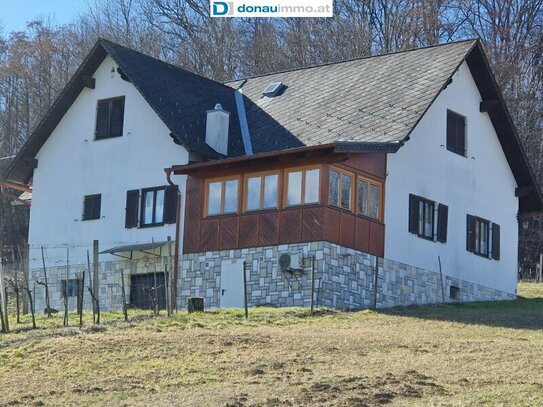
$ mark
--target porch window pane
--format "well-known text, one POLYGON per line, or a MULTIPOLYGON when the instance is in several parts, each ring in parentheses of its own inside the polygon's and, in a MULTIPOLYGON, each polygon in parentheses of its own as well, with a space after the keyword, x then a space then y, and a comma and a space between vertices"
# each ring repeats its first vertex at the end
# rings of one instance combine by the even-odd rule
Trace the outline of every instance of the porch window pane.
POLYGON ((208 215, 216 215, 220 213, 221 209, 222 182, 214 182, 209 184, 208 191, 208 215))
POLYGON ((276 208, 277 206, 278 194, 277 196, 278 188, 278 174, 269 175, 264 178, 264 203, 263 207, 267 209, 270 208, 276 208))
POLYGON ((287 205, 296 205, 301 204, 302 192, 302 171, 297 171, 288 173, 288 180, 287 201, 287 205))
POLYGON ((238 204, 238 180, 230 180, 225 182, 224 206, 224 213, 233 213, 237 212, 238 204))
POLYGON ((358 183, 358 214, 364 215, 368 215, 368 183, 365 181, 359 180, 358 183))
POLYGON ((345 209, 351 209, 351 188, 352 178, 351 176, 342 174, 341 177, 342 180, 341 207, 345 209))
POLYGON ((378 219, 379 217, 379 209, 380 191, 378 186, 371 184, 370 189, 370 209, 369 216, 373 218, 378 219))
POLYGON ((304 203, 317 203, 319 200, 319 183, 320 173, 319 169, 314 169, 306 171, 305 176, 305 192, 304 203))
POLYGON ((329 198, 330 204, 337 206, 339 201, 339 175, 338 171, 330 170, 329 192, 329 198))
POLYGON ((247 186, 247 210, 255 210, 260 209, 261 183, 261 177, 253 177, 248 179, 247 186))

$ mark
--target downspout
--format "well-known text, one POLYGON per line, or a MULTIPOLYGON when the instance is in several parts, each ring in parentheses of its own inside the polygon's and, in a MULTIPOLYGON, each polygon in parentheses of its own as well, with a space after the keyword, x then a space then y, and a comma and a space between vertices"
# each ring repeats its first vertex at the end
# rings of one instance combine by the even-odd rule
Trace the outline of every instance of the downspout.
POLYGON ((242 90, 241 89, 246 81, 244 81, 239 87, 238 89, 234 91, 237 110, 240 126, 241 133, 245 151, 245 155, 253 155, 253 151, 251 141, 248 125, 244 103, 242 90))
POLYGON ((176 212, 176 219, 175 242, 174 258, 173 275, 173 283, 171 289, 171 309, 175 309, 177 312, 177 283, 178 279, 179 257, 180 231, 180 222, 181 194, 179 186, 171 181, 172 168, 165 169, 167 180, 169 185, 175 188, 177 193, 176 212))

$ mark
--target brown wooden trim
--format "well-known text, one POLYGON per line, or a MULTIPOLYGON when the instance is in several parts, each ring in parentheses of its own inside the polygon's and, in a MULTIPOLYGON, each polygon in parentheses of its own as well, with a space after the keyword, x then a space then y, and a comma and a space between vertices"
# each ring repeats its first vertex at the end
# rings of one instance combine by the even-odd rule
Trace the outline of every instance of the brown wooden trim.
POLYGON ((281 171, 278 169, 274 170, 254 172, 245 173, 243 177, 242 204, 242 213, 250 213, 260 211, 276 210, 280 208, 281 196, 281 186, 282 180, 281 171), (277 193, 276 208, 264 208, 265 177, 271 175, 277 175, 278 179, 277 184, 277 193), (248 189, 248 182, 249 178, 255 178, 257 177, 261 177, 260 205, 260 209, 253 209, 249 210, 247 209, 248 189))
POLYGON ((356 178, 354 172, 347 171, 339 167, 335 166, 329 166, 328 187, 329 191, 328 196, 328 204, 350 212, 355 212, 355 203, 356 205, 355 197, 355 193, 356 184, 355 186, 356 178), (341 204, 341 200, 343 189, 343 183, 341 177, 342 174, 351 178, 350 206, 350 208, 344 208, 341 204), (340 175, 338 189, 338 201, 337 205, 330 201, 330 175, 332 171, 338 172, 340 175))
POLYGON ((242 186, 241 175, 235 175, 237 176, 222 177, 210 178, 205 180, 204 185, 204 209, 203 207, 204 218, 221 216, 224 215, 235 215, 240 213, 240 190, 242 186), (235 212, 224 213, 225 186, 226 181, 230 181, 233 180, 238 180, 237 204, 237 208, 235 212), (216 214, 208 215, 208 202, 209 184, 220 182, 222 183, 221 190, 221 194, 220 213, 216 214))
POLYGON ((307 165, 295 167, 288 167, 283 170, 283 196, 282 203, 283 201, 282 209, 291 209, 308 205, 320 204, 321 200, 320 191, 321 193, 322 176, 323 172, 322 169, 322 165, 307 165), (301 204, 287 205, 288 189, 288 174, 293 172, 302 172, 301 193, 301 204), (317 194, 318 201, 316 202, 305 203, 305 196, 306 172, 310 170, 314 170, 319 169, 319 190, 317 194))
POLYGON ((382 221, 384 214, 384 186, 382 182, 360 175, 357 175, 356 180, 356 206, 355 213, 359 216, 363 216, 375 220, 382 221), (368 215, 359 213, 358 210, 358 200, 359 198, 358 193, 359 185, 359 181, 365 181, 368 185, 368 192, 367 201, 368 215), (379 190, 379 199, 378 218, 374 218, 369 215, 370 205, 371 200, 370 198, 371 194, 370 193, 371 185, 377 186, 379 190))

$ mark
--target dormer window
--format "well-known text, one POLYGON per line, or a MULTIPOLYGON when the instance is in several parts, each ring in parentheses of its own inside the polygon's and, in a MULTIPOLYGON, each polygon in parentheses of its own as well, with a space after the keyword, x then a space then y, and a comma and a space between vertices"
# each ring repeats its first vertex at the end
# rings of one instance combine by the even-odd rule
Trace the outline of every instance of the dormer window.
POLYGON ((125 96, 115 98, 99 100, 97 104, 96 126, 95 133, 95 139, 97 140, 123 136, 124 110, 125 96))
POLYGON ((447 110, 447 149, 457 154, 464 156, 466 155, 466 118, 463 116, 449 110, 447 110))

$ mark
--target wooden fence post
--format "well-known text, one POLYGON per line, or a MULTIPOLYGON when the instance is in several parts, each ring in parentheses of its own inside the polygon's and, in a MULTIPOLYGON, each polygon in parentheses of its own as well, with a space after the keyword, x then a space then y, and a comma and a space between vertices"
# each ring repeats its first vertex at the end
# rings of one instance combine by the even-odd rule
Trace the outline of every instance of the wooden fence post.
POLYGON ((124 279, 124 271, 121 267, 120 271, 121 273, 121 289, 123 305, 123 310, 124 318, 125 322, 128 322, 128 318, 126 300, 125 282, 124 279))
MULTIPOLYGON (((17 249, 19 257, 19 266, 20 270, 23 274, 23 281, 26 281, 24 273, 25 273, 25 270, 28 270, 28 256, 27 245, 23 245, 24 249, 22 252, 20 246, 17 246, 17 249)), ((28 314, 28 302, 27 293, 23 286, 23 290, 21 292, 22 296, 21 301, 22 299, 22 314, 24 315, 28 314)))
POLYGON ((10 332, 9 325, 9 321, 7 305, 7 299, 4 282, 4 274, 3 269, 2 258, 0 255, 0 296, 2 303, 2 314, 3 326, 6 333, 10 332))
POLYGON ((45 263, 44 250, 43 246, 41 246, 41 250, 42 262, 44 274, 44 282, 38 282, 38 284, 44 285, 45 289, 45 299, 47 312, 47 316, 51 318, 51 310, 49 294, 49 289, 48 285, 47 272, 45 263))
POLYGON ((93 244, 93 291, 96 298, 99 298, 99 241, 94 239, 93 244))
POLYGON ((312 259, 311 278, 311 309, 310 314, 313 315, 314 313, 314 301, 315 281, 315 256, 313 256, 312 259))
POLYGON ((243 264, 243 273, 244 293, 244 303, 245 315, 245 319, 248 319, 248 307, 247 290, 247 286, 246 267, 246 262, 244 259, 243 264))

